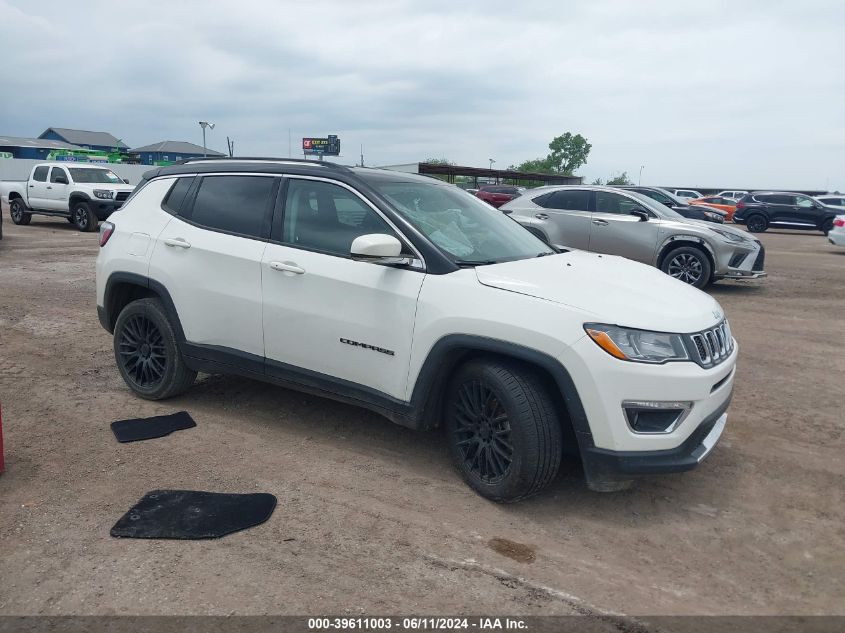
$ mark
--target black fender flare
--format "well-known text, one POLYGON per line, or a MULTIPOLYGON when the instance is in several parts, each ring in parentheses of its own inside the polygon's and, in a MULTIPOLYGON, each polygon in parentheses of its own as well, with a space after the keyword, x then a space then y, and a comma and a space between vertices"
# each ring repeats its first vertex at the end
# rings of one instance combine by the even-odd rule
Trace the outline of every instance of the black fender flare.
POLYGON ((102 326, 112 334, 116 317, 113 313, 114 303, 116 298, 115 289, 119 284, 128 284, 147 289, 159 297, 162 302, 174 328, 178 343, 185 343, 185 336, 177 310, 170 294, 164 285, 153 279, 139 274, 124 272, 113 272, 109 277, 106 283, 103 306, 98 306, 98 315, 102 326))

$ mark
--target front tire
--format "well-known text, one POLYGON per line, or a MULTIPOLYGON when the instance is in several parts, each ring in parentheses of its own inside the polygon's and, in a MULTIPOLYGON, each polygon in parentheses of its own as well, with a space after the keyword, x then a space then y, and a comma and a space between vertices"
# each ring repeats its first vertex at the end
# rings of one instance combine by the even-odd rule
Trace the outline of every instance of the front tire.
POLYGON ((179 350, 174 329, 161 302, 156 298, 144 298, 129 303, 121 312, 116 321, 114 331, 114 353, 120 374, 133 392, 145 399, 158 400, 178 395, 188 389, 195 380, 197 373, 187 367, 179 350))
POLYGON ((552 481, 559 469, 562 450, 562 431, 556 408, 542 379, 531 369, 516 363, 494 360, 479 360, 470 362, 459 369, 448 388, 445 405, 445 424, 452 460, 466 482, 481 495, 497 502, 514 502, 538 493, 552 481))
POLYGON ((761 233, 766 231, 768 227, 768 222, 766 218, 759 214, 755 214, 748 217, 746 221, 746 226, 750 233, 761 233))
POLYGON ((98 230, 98 219, 87 202, 80 202, 73 206, 72 216, 73 223, 80 232, 92 232, 98 230))
POLYGON ((27 211, 27 208, 21 198, 16 198, 10 201, 10 215, 14 224, 19 225, 29 225, 33 215, 27 211))
POLYGON ((672 250, 664 257, 661 267, 663 272, 683 282, 700 289, 704 288, 711 282, 712 272, 712 267, 709 259, 703 251, 695 247, 683 246, 672 250))

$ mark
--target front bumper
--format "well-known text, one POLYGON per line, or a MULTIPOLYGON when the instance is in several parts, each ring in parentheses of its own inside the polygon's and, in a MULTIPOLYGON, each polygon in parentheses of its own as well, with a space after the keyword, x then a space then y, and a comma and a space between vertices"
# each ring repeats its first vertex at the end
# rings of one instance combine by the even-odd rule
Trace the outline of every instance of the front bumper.
POLYGON ((106 220, 113 212, 117 210, 123 205, 124 201, 110 200, 90 198, 89 205, 94 213, 100 221, 106 220))

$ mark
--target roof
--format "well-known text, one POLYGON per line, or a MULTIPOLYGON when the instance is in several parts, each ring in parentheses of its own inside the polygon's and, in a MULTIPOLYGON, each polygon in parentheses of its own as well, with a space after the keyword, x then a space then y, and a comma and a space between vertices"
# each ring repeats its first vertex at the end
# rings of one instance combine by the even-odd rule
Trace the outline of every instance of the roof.
POLYGON ((37 138, 16 137, 0 136, 0 146, 24 147, 35 148, 60 149, 70 149, 74 150, 83 148, 66 142, 37 138))
POLYGON ((222 153, 209 149, 204 150, 203 147, 188 142, 180 141, 163 141, 161 142, 128 150, 132 153, 148 152, 155 153, 192 154, 197 154, 201 155, 205 153, 210 156, 225 156, 222 153))
POLYGON ((129 147, 110 133, 62 128, 50 127, 39 136, 43 137, 52 131, 69 143, 84 146, 96 146, 117 147, 125 149, 129 147))

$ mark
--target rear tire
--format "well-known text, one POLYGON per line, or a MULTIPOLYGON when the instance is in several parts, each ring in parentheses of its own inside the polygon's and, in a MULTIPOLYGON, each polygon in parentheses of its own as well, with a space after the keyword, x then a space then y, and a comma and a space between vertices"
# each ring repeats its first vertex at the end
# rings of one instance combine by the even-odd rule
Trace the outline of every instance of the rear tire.
POLYGON ((20 198, 16 198, 10 201, 10 215, 14 224, 19 225, 29 225, 33 214, 28 212, 26 206, 20 198))
POLYGON ((746 219, 746 226, 750 233, 761 233, 766 231, 768 227, 768 220, 763 215, 757 214, 753 214, 746 219))
POLYGON ((194 382, 197 372, 188 368, 180 352, 174 329, 160 300, 156 298, 144 298, 129 303, 121 312, 116 321, 114 331, 114 353, 120 374, 133 392, 145 399, 158 400, 175 396, 187 390, 194 382))
POLYGON ((538 493, 553 480, 559 469, 562 451, 562 431, 556 407, 541 377, 529 368, 514 362, 484 359, 469 362, 457 371, 448 389, 445 404, 445 424, 452 460, 466 482, 480 495, 497 502, 515 502, 538 493))
POLYGON ((87 202, 78 202, 73 208, 71 216, 73 223, 80 232, 92 232, 98 230, 98 220, 87 202))
POLYGON ((711 283, 712 275, 712 267, 706 254, 698 248, 687 246, 682 246, 672 250, 665 255, 661 267, 663 272, 681 281, 697 288, 702 289, 711 283))

